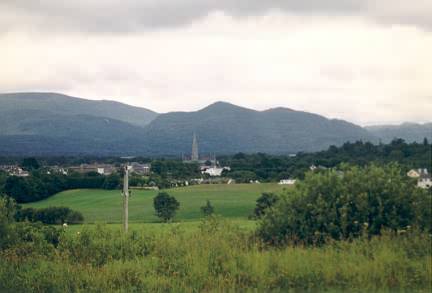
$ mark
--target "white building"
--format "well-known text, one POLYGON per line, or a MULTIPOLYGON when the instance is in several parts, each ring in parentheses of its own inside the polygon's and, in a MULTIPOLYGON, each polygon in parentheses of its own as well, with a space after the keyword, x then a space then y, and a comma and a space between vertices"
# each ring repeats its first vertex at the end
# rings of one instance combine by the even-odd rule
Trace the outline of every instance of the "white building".
POLYGON ((429 174, 427 169, 411 169, 407 174, 408 177, 417 179, 417 186, 420 188, 425 188, 423 189, 431 188, 432 186, 432 182, 431 175, 429 174))
POLYGON ((422 173, 421 171, 420 177, 419 177, 417 182, 417 186, 424 189, 427 189, 432 187, 432 181, 431 176, 427 171, 427 169, 424 169, 422 173))
POLYGON ((421 178, 418 180, 417 185, 419 187, 425 189, 431 188, 432 186, 432 181, 430 175, 429 177, 421 178))
POLYGON ((283 179, 281 180, 280 180, 278 184, 283 185, 294 185, 296 183, 296 179, 283 179))
POLYGON ((151 169, 151 165, 149 164, 141 164, 137 162, 132 162, 131 165, 131 171, 137 174, 142 175, 146 175, 150 174, 151 169))
POLYGON ((407 174, 408 177, 415 178, 421 178, 419 177, 426 175, 426 176, 430 175, 425 167, 424 169, 418 168, 420 169, 411 169, 407 174))
POLYGON ((230 171, 230 168, 228 167, 219 167, 214 166, 206 168, 202 171, 202 174, 208 174, 208 175, 213 177, 216 176, 221 176, 224 170, 230 171))
MULTIPOLYGON (((422 169, 411 169, 407 174, 408 177, 413 178, 419 178, 423 171, 422 169)), ((427 169, 426 172, 427 174, 427 169)))

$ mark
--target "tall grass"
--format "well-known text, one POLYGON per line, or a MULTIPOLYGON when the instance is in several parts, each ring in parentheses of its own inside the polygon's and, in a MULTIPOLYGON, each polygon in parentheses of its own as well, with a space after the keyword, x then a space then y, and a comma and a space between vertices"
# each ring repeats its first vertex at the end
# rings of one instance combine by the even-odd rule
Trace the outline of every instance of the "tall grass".
POLYGON ((392 291, 421 292, 430 292, 432 279, 431 237, 414 231, 398 236, 387 234, 370 239, 360 238, 350 242, 332 242, 320 247, 289 246, 282 248, 269 248, 261 244, 252 233, 235 227, 220 219, 212 217, 204 221, 197 230, 184 229, 181 224, 173 224, 171 229, 159 232, 145 229, 132 231, 126 235, 103 226, 92 228, 84 227, 82 231, 63 234, 56 248, 40 241, 27 242, 0 252, 0 291, 17 292, 203 292, 229 292, 233 291, 272 292, 337 291, 362 292, 371 291, 388 292, 392 291))

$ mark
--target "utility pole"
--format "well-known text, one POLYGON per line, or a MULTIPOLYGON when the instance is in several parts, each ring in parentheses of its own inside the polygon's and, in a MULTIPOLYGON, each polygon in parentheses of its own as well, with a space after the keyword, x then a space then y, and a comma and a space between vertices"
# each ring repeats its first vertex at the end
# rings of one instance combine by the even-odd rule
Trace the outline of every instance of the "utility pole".
POLYGON ((124 232, 127 232, 128 230, 128 207, 129 191, 128 172, 128 165, 126 164, 124 168, 124 172, 123 189, 122 196, 123 194, 123 220, 124 232))

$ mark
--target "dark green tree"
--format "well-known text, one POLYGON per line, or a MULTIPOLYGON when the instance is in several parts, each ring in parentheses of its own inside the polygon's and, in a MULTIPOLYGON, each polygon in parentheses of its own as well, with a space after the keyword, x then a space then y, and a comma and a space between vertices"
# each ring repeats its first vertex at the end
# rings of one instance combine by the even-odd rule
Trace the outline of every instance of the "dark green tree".
POLYGON ((279 198, 276 194, 272 193, 263 193, 257 200, 256 202, 256 206, 254 210, 254 214, 256 218, 260 218, 265 214, 267 209, 271 207, 277 202, 279 198))
POLYGON ((26 170, 29 171, 31 171, 36 170, 40 168, 40 164, 39 163, 35 158, 31 157, 29 158, 24 158, 22 162, 21 163, 21 167, 26 170))
POLYGON ((157 216, 165 222, 169 221, 174 217, 176 212, 179 208, 180 204, 174 197, 165 192, 160 192, 154 199, 154 208, 157 216))
POLYGON ((27 202, 32 201, 32 199, 34 192, 34 186, 28 183, 28 180, 22 177, 13 176, 9 176, 11 177, 8 177, 5 183, 4 189, 6 194, 11 197, 15 199, 18 202, 27 202))
POLYGON ((102 188, 111 190, 114 189, 118 188, 118 187, 120 184, 120 177, 117 173, 113 173, 105 177, 104 184, 103 182, 102 188))
POLYGON ((202 206, 201 209, 202 213, 206 216, 209 216, 213 214, 214 212, 214 208, 213 206, 209 200, 207 200, 206 203, 206 205, 202 206))

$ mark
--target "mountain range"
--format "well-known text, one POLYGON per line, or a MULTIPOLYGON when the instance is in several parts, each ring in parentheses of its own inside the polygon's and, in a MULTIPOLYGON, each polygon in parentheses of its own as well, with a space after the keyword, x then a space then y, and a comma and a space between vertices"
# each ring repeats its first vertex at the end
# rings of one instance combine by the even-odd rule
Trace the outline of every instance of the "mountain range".
POLYGON ((429 123, 420 124, 416 123, 405 123, 398 125, 384 125, 368 126, 364 128, 369 131, 369 132, 380 139, 383 143, 387 143, 396 138, 402 138, 408 142, 420 142, 425 138, 432 139, 432 122, 429 123))
POLYGON ((173 112, 162 114, 143 108, 131 106, 117 102, 102 100, 88 100, 55 93, 13 93, 0 95, 0 155, 142 155, 155 156, 189 154, 193 133, 197 135, 201 153, 231 154, 238 152, 254 153, 259 152, 282 154, 323 150, 332 145, 340 145, 347 141, 363 140, 376 143, 380 140, 387 141, 395 137, 419 141, 426 137, 432 139, 431 124, 404 124, 399 127, 377 126, 364 128, 346 121, 335 119, 328 119, 320 115, 284 108, 276 108, 263 111, 258 111, 223 102, 214 103, 198 111, 188 112, 173 112), (423 130, 411 131, 418 128, 423 130))

